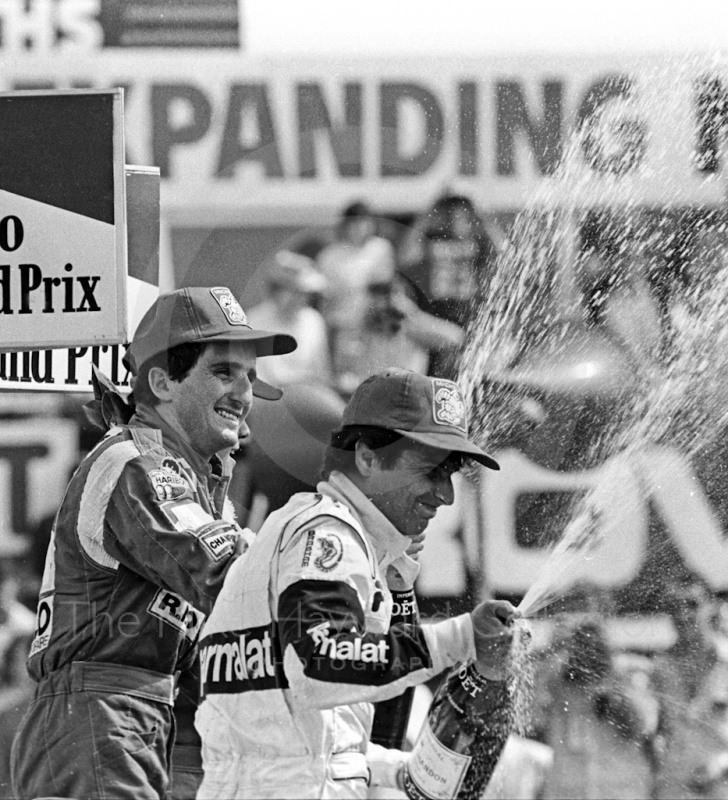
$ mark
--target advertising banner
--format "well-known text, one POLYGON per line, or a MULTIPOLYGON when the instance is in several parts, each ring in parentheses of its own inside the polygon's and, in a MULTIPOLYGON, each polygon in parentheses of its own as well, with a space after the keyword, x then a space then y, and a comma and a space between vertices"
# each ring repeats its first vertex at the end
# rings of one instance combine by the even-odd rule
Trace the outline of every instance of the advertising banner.
POLYGON ((103 91, 47 92, 20 92, 0 95, 0 349, 7 351, 34 348, 114 344, 126 339, 126 266, 123 119, 123 92, 119 89, 103 91))
POLYGON ((484 212, 520 210, 538 188, 549 184, 567 158, 575 159, 584 178, 569 186, 583 193, 583 203, 625 202, 652 205, 716 205, 725 196, 722 149, 728 118, 728 84, 722 65, 699 59, 612 57, 477 58, 390 59, 252 56, 230 47, 178 49, 167 47, 127 49, 106 45, 100 32, 95 38, 57 34, 55 44, 15 51, 4 60, 0 88, 125 87, 127 161, 161 167, 163 209, 178 225, 237 225, 322 222, 322 211, 331 217, 353 199, 364 198, 391 214, 422 209, 447 187, 468 194, 484 212), (577 128, 588 133, 575 151, 569 145, 577 128))
MULTIPOLYGON (((128 388, 130 377, 122 363, 126 347, 122 344, 77 345, 66 349, 52 349, 7 353, 0 353, 0 389, 83 392, 91 390, 92 363, 100 368, 112 381, 123 389, 128 388)), ((126 205, 128 268, 126 280, 127 314, 127 329, 130 337, 143 315, 159 294, 159 220, 160 214, 159 169, 127 165, 125 169, 126 179, 126 205)))
POLYGON ((27 533, 31 527, 44 518, 55 513, 62 498, 72 469, 76 466, 78 455, 78 426, 70 419, 38 419, 3 421, 0 426, 0 552, 6 552, 19 534, 27 533))
MULTIPOLYGON (((527 542, 520 517, 524 499, 564 493, 576 497, 602 483, 604 496, 600 513, 594 523, 598 529, 597 545, 571 563, 568 576, 575 586, 580 582, 615 590, 629 585, 657 554, 649 549, 656 544, 650 529, 657 524, 664 530, 663 550, 683 563, 715 592, 728 592, 728 546, 714 498, 709 497, 693 464, 673 448, 653 447, 627 462, 619 454, 597 469, 581 472, 567 472, 545 469, 514 449, 495 453, 502 470, 479 481, 475 490, 462 480, 456 481, 455 503, 441 510, 428 527, 427 546, 422 554, 418 591, 429 597, 457 597, 468 589, 468 573, 482 582, 489 592, 513 596, 523 595, 554 564, 552 543, 527 542), (603 483, 606 472, 612 471, 611 482, 603 483)), ((563 517, 564 529, 571 519, 563 517)))

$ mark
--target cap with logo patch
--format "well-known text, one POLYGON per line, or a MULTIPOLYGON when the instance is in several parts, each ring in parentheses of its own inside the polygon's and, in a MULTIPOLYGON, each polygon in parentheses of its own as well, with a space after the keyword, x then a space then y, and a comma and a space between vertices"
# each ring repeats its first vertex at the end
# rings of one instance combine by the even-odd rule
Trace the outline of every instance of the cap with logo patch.
POLYGON ((404 369, 390 368, 365 379, 355 391, 344 410, 342 426, 367 425, 389 429, 411 440, 436 448, 461 453, 494 470, 500 469, 498 462, 468 439, 467 415, 465 401, 457 384, 445 379, 430 377, 404 369))
MULTIPOLYGON (((298 344, 291 335, 252 329, 242 308, 229 288, 219 287, 187 287, 160 295, 141 320, 123 359, 125 366, 136 374, 144 363, 152 357, 183 343, 198 342, 246 341, 254 344, 257 356, 280 355, 294 351, 298 344)), ((259 379, 253 382, 253 394, 260 398, 274 400, 282 396, 282 391, 259 379)))

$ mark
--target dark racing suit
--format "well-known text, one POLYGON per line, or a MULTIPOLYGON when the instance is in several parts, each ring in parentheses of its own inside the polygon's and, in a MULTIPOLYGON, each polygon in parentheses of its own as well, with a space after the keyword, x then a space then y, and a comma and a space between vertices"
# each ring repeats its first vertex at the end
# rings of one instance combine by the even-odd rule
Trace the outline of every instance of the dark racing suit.
POLYGON ((114 426, 79 466, 68 487, 53 528, 39 600, 37 627, 29 658, 29 672, 38 683, 35 699, 24 719, 13 746, 13 790, 23 799, 48 795, 77 798, 164 798, 168 796, 170 762, 175 726, 173 708, 177 695, 178 751, 185 763, 193 763, 200 744, 192 724, 197 697, 197 637, 226 573, 240 547, 238 529, 226 494, 233 463, 229 456, 205 462, 152 409, 142 406, 126 425, 114 426))

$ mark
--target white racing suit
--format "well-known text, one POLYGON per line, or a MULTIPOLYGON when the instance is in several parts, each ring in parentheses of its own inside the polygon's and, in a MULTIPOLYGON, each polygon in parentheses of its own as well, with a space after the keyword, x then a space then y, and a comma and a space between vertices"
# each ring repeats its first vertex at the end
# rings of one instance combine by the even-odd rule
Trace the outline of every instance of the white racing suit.
MULTIPOLYGON (((429 625, 390 625, 392 601, 385 577, 390 564, 412 583, 419 566, 404 554, 409 543, 343 474, 336 472, 313 493, 300 493, 268 518, 247 554, 231 568, 201 637, 202 701, 195 720, 203 742, 204 779, 197 798, 366 798, 370 777, 384 773, 381 747, 369 744, 374 702, 396 696, 409 686, 422 683, 458 661, 476 657, 469 614, 429 625)), ((384 751, 390 762, 397 761, 397 751, 384 751)), ((390 764, 390 783, 397 765, 390 764)))

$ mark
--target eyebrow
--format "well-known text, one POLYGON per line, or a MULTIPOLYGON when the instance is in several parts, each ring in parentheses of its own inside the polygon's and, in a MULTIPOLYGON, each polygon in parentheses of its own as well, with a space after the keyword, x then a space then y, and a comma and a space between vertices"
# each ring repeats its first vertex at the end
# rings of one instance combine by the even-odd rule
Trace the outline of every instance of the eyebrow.
POLYGON ((221 356, 208 363, 208 368, 212 369, 220 367, 233 367, 238 366, 245 371, 247 375, 257 377, 257 371, 256 366, 245 367, 247 365, 236 359, 232 359, 227 356, 221 356))

